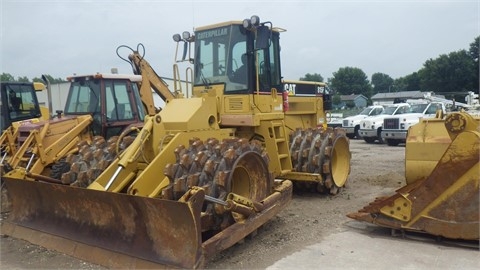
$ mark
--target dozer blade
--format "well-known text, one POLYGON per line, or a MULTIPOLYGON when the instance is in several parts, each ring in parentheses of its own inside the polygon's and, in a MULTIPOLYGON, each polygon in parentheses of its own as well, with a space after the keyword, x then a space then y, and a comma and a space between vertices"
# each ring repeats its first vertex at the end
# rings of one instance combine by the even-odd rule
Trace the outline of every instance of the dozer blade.
POLYGON ((480 174, 479 153, 480 133, 476 131, 468 131, 460 134, 454 139, 430 175, 426 178, 407 185, 397 190, 395 195, 385 198, 380 198, 373 202, 356 213, 352 213, 347 216, 357 220, 373 223, 378 225, 395 229, 420 232, 452 239, 479 240, 479 182, 480 174))
POLYGON ((194 268, 202 264, 200 217, 204 194, 198 193, 187 202, 172 201, 78 188, 54 184, 5 178, 8 191, 12 198, 12 211, 7 222, 2 225, 2 233, 47 247, 59 250, 69 255, 113 268, 134 268, 157 267, 152 262, 169 267, 194 268))
POLYGON ((8 191, 12 198, 12 210, 7 221, 2 223, 2 233, 62 252, 75 257, 111 268, 200 268, 215 254, 233 245, 254 231, 286 207, 292 198, 292 182, 287 180, 279 183, 271 194, 261 202, 262 210, 239 222, 236 222, 207 239, 202 239, 202 210, 206 197, 203 189, 196 189, 178 201, 152 198, 46 183, 8 178, 4 178, 8 191))

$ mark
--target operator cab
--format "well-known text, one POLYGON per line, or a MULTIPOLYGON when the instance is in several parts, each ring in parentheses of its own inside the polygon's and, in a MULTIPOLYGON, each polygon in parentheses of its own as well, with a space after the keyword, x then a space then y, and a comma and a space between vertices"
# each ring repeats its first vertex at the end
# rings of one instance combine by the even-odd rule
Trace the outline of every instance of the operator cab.
POLYGON ((279 32, 286 31, 277 28, 273 28, 270 22, 260 23, 258 16, 252 16, 251 20, 247 19, 242 22, 228 22, 196 29, 195 38, 194 86, 204 86, 208 87, 212 85, 224 84, 224 94, 237 94, 270 93, 273 88, 279 92, 283 91, 281 80, 280 61, 279 32))
POLYGON ((1 115, 0 128, 2 131, 8 127, 14 122, 37 118, 41 117, 41 112, 34 87, 40 90, 45 88, 44 84, 38 83, 5 82, 1 82, 0 105, 1 115))
POLYGON ((141 79, 141 75, 101 74, 81 76, 74 76, 67 78, 71 83, 69 94, 65 106, 65 115, 80 115, 91 114, 93 118, 93 122, 91 128, 94 135, 100 135, 109 138, 113 136, 120 135, 125 128, 131 124, 143 122, 145 115, 141 101, 137 84, 141 79))

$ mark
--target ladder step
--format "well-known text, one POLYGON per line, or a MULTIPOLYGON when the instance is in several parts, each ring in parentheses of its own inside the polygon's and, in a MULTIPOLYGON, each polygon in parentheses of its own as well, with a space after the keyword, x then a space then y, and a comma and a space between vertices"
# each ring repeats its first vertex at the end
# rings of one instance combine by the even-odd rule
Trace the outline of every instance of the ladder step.
POLYGON ((287 141, 284 139, 286 138, 279 138, 275 139, 275 140, 277 144, 283 142, 287 141))
POLYGON ((288 154, 278 154, 278 158, 281 159, 288 158, 288 154))

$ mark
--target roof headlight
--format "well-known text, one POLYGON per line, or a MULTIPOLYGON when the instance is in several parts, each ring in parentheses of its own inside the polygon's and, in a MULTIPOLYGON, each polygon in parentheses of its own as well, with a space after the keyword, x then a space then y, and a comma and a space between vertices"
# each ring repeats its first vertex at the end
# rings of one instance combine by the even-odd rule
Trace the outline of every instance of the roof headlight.
POLYGON ((181 41, 181 37, 180 34, 175 34, 173 35, 173 39, 176 43, 177 42, 181 41))
POLYGON ((253 15, 250 20, 252 25, 255 26, 259 26, 260 22, 260 20, 259 16, 255 15, 253 15))
POLYGON ((251 19, 244 19, 243 22, 243 27, 246 29, 250 29, 252 28, 252 24, 250 20, 251 19))

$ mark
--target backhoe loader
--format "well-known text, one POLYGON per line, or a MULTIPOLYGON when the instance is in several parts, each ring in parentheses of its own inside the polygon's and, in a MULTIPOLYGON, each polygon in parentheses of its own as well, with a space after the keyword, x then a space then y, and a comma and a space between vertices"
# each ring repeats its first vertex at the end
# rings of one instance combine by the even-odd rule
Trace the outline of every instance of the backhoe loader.
MULTIPOLYGON (((350 157, 349 142, 342 130, 327 128, 325 113, 331 101, 324 83, 281 81, 279 36, 283 29, 274 27, 271 22, 261 22, 257 15, 243 21, 233 21, 197 28, 193 37, 188 33, 173 36, 175 41, 189 45, 194 42, 194 59, 189 59, 194 65, 193 88, 188 98, 173 98, 155 115, 145 117, 144 125, 129 146, 85 188, 4 177, 11 193, 25 195, 13 197, 13 210, 2 228, 3 232, 96 263, 115 268, 135 268, 157 267, 200 268, 215 254, 233 245, 255 231, 287 206, 292 197, 293 180, 297 185, 318 191, 335 194, 346 184, 350 170, 350 157), (293 96, 283 89, 295 85, 300 91, 293 96), (243 57, 246 73, 238 72, 243 57)), ((88 167, 83 174, 96 175, 88 167)), ((137 59, 135 51, 128 59, 137 59)))
MULTIPOLYGON (((143 125, 144 111, 141 104, 137 83, 141 82, 142 76, 97 73, 93 75, 72 76, 67 79, 71 82, 64 112, 58 111, 55 118, 39 121, 22 121, 15 129, 9 128, 2 135, 2 154, 0 168, 2 179, 1 195, 2 193, 1 212, 10 211, 11 193, 3 184, 4 178, 9 177, 17 179, 38 180, 79 185, 86 182, 87 175, 80 174, 74 179, 66 177, 62 178, 64 172, 77 168, 82 165, 79 160, 75 160, 76 153, 82 153, 82 160, 102 160, 97 163, 97 168, 106 167, 116 154, 128 144, 129 138, 123 131, 134 131, 143 125), (117 140, 120 134, 123 139, 117 140)), ((26 196, 21 194, 13 194, 13 196, 26 196)))
POLYGON ((10 155, 16 151, 17 139, 19 134, 18 129, 19 126, 28 122, 36 123, 42 120, 48 120, 50 116, 49 108, 40 105, 37 98, 36 91, 42 91, 46 89, 45 84, 38 82, 31 83, 25 82, 0 82, 0 129, 2 133, 0 137, 1 157, 1 164, 7 155, 10 155))
POLYGON ((81 144, 91 144, 96 136, 101 136, 107 140, 112 137, 117 136, 130 125, 143 124, 144 114, 136 84, 141 80, 141 76, 110 74, 93 74, 95 75, 73 76, 68 78, 71 84, 64 112, 58 112, 57 117, 49 120, 23 123, 18 128, 18 135, 15 139, 14 147, 2 156, 2 165, 5 176, 26 179, 45 178, 47 177, 59 180, 64 166, 57 162, 80 149, 81 144))
MULTIPOLYGON (((2 173, 12 171, 10 175, 15 174, 17 178, 30 178, 34 177, 48 179, 42 176, 50 177, 50 181, 60 180, 61 174, 70 168, 79 157, 70 157, 68 162, 64 158, 80 151, 82 158, 90 158, 98 147, 96 158, 109 160, 120 147, 126 147, 122 139, 130 140, 126 135, 130 132, 135 132, 142 126, 145 114, 154 115, 158 110, 154 105, 152 89, 166 102, 174 98, 178 98, 182 96, 181 92, 170 92, 167 83, 157 76, 147 62, 143 61, 143 55, 137 54, 135 59, 130 59, 135 75, 128 75, 101 73, 88 75, 72 76, 66 79, 71 83, 64 112, 59 111, 56 118, 49 120, 52 112, 42 113, 48 115, 41 121, 24 121, 19 124, 15 124, 4 133, 0 139, 2 147, 2 173), (100 147, 105 154, 99 156, 100 147), (122 140, 117 140, 119 135, 122 140)), ((18 100, 19 111, 12 109, 6 115, 17 115, 17 120, 23 120, 40 115, 38 102, 33 92, 32 84, 22 83, 2 83, 2 99, 7 92, 18 95, 14 98, 5 97, 7 107, 13 109, 12 102, 18 100)), ((38 83, 33 83, 37 90, 45 89, 45 85, 38 83)), ((4 119, 4 110, 6 106, 2 106, 2 120, 4 119)), ((121 46, 116 50, 119 57, 119 49, 126 46, 121 46)), ((43 75, 44 80, 49 84, 48 79, 43 75)), ((50 101, 50 90, 47 86, 50 101)), ((102 167, 107 165, 104 161, 102 167)))
POLYGON ((465 112, 452 112, 443 117, 442 113, 437 113, 436 119, 423 119, 409 129, 406 143, 405 158, 406 186, 399 188, 393 196, 378 198, 367 206, 355 213, 347 214, 351 218, 402 231, 412 231, 452 239, 479 240, 479 205, 480 151, 479 147, 480 137, 480 119, 465 112))
MULTIPOLYGON (((38 82, 12 82, 6 81, 0 83, 0 129, 1 133, 0 138, 0 164, 3 164, 6 158, 16 152, 17 148, 19 133, 19 127, 26 123, 37 123, 42 120, 48 120, 50 117, 50 111, 49 107, 41 106, 38 100, 36 92, 46 90, 45 84, 38 82)), ((8 197, 3 186, 3 182, 0 178, 1 188, 0 186, 1 197, 1 203, 8 201, 8 197)), ((3 175, 3 165, 0 168, 0 176, 3 175)))

